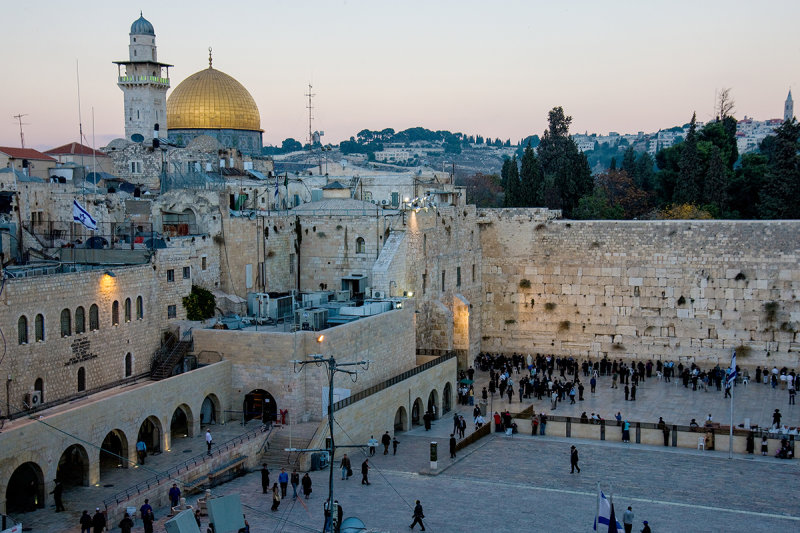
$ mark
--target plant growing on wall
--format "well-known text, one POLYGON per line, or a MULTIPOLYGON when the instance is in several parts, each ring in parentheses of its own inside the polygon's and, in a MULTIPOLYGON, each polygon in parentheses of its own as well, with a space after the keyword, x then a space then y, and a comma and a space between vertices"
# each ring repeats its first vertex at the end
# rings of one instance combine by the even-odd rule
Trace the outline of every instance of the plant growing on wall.
POLYGON ((556 304, 552 302, 546 302, 544 306, 546 311, 552 311, 556 308, 556 304))
POLYGON ((528 289, 531 287, 531 283, 530 280, 526 279, 521 279, 519 283, 519 287, 523 289, 528 289))
POLYGON ((570 321, 566 320, 559 322, 558 332, 562 332, 567 331, 569 330, 571 325, 570 321))
POLYGON ((215 296, 209 291, 199 286, 193 285, 190 295, 182 299, 183 305, 187 312, 187 320, 202 320, 213 317, 215 312, 215 296))
POLYGON ((685 297, 681 295, 677 301, 677 304, 679 305, 683 305, 687 302, 686 301, 685 297))
POLYGON ((779 305, 776 301, 772 301, 764 304, 763 306, 764 310, 765 318, 768 322, 773 322, 776 320, 779 307, 779 305))
POLYGON ((741 358, 747 358, 751 353, 751 349, 749 346, 743 345, 739 345, 735 350, 736 355, 741 358))
POLYGON ((506 319, 505 322, 505 324, 512 324, 516 323, 516 320, 514 319, 506 319))

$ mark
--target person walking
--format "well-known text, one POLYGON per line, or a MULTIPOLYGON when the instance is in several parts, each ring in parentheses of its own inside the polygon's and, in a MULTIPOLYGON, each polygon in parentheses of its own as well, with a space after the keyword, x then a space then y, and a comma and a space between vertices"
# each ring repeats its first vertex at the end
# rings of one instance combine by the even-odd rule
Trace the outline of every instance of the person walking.
POLYGON ((304 495, 305 499, 309 499, 309 497, 312 492, 312 481, 307 471, 303 477, 301 482, 304 495))
POLYGON ((624 390, 625 401, 628 401, 629 399, 629 393, 630 391, 628 385, 625 385, 624 390))
POLYGON ((139 439, 139 440, 136 444, 137 456, 139 464, 144 465, 145 463, 147 449, 146 444, 143 439, 139 439))
POLYGON ((424 514, 423 509, 421 505, 420 500, 416 500, 414 509, 413 514, 413 521, 409 528, 413 530, 415 525, 419 524, 421 528, 421 531, 425 531, 425 527, 422 521, 424 514))
POLYGON ((396 437, 397 436, 394 436, 392 442, 393 451, 393 455, 396 455, 397 451, 397 448, 399 444, 399 442, 396 437))
POLYGON ((578 465, 579 458, 577 448, 573 445, 571 448, 570 456, 571 468, 571 473, 574 473, 576 469, 580 474, 580 469, 578 465))
POLYGON ((775 409, 775 410, 772 416, 773 418, 772 424, 773 428, 778 429, 780 428, 780 425, 782 416, 779 410, 780 409, 775 409))
POLYGON ((98 507, 95 514, 92 518, 92 523, 93 533, 101 533, 106 527, 106 520, 105 515, 101 512, 99 507, 98 507))
POLYGON ((631 533, 632 531, 634 516, 631 505, 627 509, 623 514, 623 525, 626 533, 631 533))
POLYGON ((144 533, 153 533, 153 523, 155 519, 154 515, 153 510, 149 503, 149 499, 145 499, 144 504, 140 508, 140 513, 142 520, 144 529, 144 533))
POLYGON ((281 493, 278 487, 278 483, 274 483, 272 489, 272 502, 271 511, 277 511, 281 501, 281 493))
POLYGON ((293 490, 293 499, 296 500, 297 498, 297 488, 300 482, 300 477, 298 472, 296 468, 292 471, 291 478, 291 482, 290 480, 293 490))
POLYGON ((669 428, 663 419, 663 417, 659 417, 659 421, 657 427, 662 431, 663 435, 663 440, 664 446, 669 446, 668 440, 670 431, 669 428))
POLYGON ((270 486, 269 471, 266 463, 263 463, 261 471, 261 476, 262 494, 266 494, 268 491, 270 486))
POLYGON ((795 401, 796 391, 794 384, 789 389, 789 405, 795 405, 795 401))
POLYGON ((83 510, 83 512, 79 522, 81 527, 81 533, 90 533, 92 525, 92 518, 89 514, 87 510, 83 510))
POLYGON ((55 481, 55 486, 53 490, 50 494, 54 495, 54 500, 56 508, 55 512, 65 511, 62 498, 63 494, 63 486, 60 480, 56 479, 55 481))
POLYGON ((630 399, 631 401, 635 401, 636 399, 636 392, 637 388, 636 384, 632 384, 634 385, 631 385, 630 394, 630 399))
POLYGON ((450 434, 449 444, 450 458, 456 458, 456 447, 457 443, 454 434, 450 434))
POLYGON ((342 480, 348 479, 352 474, 351 466, 351 462, 347 454, 344 454, 341 460, 340 466, 342 473, 342 480))
POLYGON ((378 443, 377 438, 376 440, 372 434, 369 440, 368 439, 369 452, 369 456, 371 457, 375 455, 376 451, 376 447, 378 443))
POLYGON ((176 483, 173 484, 168 493, 168 496, 170 501, 171 507, 178 507, 180 502, 181 492, 176 483))
POLYGON ((280 485, 281 493, 281 497, 284 498, 286 497, 289 479, 289 476, 283 467, 279 475, 278 481, 280 485))
POLYGON ((211 449, 213 441, 212 435, 211 434, 210 429, 207 429, 205 436, 205 438, 207 446, 207 454, 211 456, 211 449))
POLYGON ((123 518, 118 525, 120 529, 121 533, 131 533, 134 524, 128 513, 126 512, 123 518))
POLYGON ((362 480, 362 485, 370 485, 370 483, 368 479, 368 474, 370 467, 368 463, 368 459, 365 459, 361 466, 362 480))
POLYGON ((643 521, 643 526, 644 526, 640 533, 651 533, 651 530, 649 526, 648 521, 644 520, 646 521, 643 521))
POLYGON ((388 450, 389 446, 391 443, 391 438, 388 431, 386 431, 382 437, 381 440, 382 445, 383 443, 384 449, 384 455, 388 455, 388 450))

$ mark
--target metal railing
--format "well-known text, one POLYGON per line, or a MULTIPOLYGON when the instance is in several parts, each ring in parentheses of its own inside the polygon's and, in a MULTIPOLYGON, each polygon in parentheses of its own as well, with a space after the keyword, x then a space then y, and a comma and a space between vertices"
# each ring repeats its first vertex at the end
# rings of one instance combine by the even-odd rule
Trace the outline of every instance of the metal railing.
POLYGON ((262 425, 249 431, 213 447, 210 453, 202 453, 194 456, 158 474, 146 479, 103 500, 104 507, 107 508, 111 505, 121 503, 142 492, 158 486, 165 481, 169 481, 182 473, 187 473, 193 468, 236 447, 267 431, 266 440, 270 437, 272 429, 267 430, 267 426, 262 425))
POLYGON ((169 78, 160 77, 156 76, 144 75, 130 75, 126 76, 118 76, 118 83, 143 83, 141 82, 155 83, 163 85, 169 85, 170 83, 169 78))
POLYGON ((108 383, 104 385, 83 391, 51 401, 43 403, 35 407, 31 407, 26 410, 8 414, 7 419, 15 419, 24 417, 60 405, 85 397, 117 387, 135 383, 141 380, 150 381, 150 372, 144 373, 108 383))
POLYGON ((41 246, 47 248, 123 249, 121 250, 144 249, 153 250, 158 244, 159 236, 151 223, 97 222, 97 230, 91 230, 70 220, 43 220, 35 219, 22 221, 22 228, 36 239, 41 246))
POLYGON ((392 386, 407 379, 433 367, 443 363, 458 356, 455 352, 445 352, 445 355, 440 356, 435 359, 425 363, 376 385, 361 391, 351 396, 334 403, 333 410, 336 411, 392 386))

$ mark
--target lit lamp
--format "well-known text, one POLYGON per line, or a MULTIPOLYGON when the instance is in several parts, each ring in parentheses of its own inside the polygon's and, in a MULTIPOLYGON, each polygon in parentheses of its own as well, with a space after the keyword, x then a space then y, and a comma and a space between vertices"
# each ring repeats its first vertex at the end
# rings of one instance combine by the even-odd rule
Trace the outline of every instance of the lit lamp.
POLYGON ((104 273, 107 276, 114 278, 116 277, 113 271, 111 270, 105 270, 104 273))

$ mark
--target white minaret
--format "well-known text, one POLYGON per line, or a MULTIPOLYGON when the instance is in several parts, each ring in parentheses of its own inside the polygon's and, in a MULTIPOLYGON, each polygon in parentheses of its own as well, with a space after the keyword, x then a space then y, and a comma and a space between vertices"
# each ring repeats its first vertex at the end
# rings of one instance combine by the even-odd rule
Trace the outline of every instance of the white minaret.
POLYGON ((125 139, 132 140, 134 135, 139 135, 143 138, 153 138, 156 124, 163 138, 167 136, 166 93, 169 87, 169 69, 172 65, 158 62, 154 28, 140 13, 140 17, 130 27, 129 61, 114 61, 118 66, 118 85, 124 94, 125 139), (122 72, 123 65, 126 70, 122 72))
POLYGON ((784 113, 784 121, 791 121, 794 116, 793 111, 793 102, 791 93, 790 89, 787 98, 785 102, 784 113))

